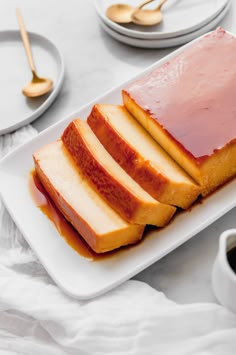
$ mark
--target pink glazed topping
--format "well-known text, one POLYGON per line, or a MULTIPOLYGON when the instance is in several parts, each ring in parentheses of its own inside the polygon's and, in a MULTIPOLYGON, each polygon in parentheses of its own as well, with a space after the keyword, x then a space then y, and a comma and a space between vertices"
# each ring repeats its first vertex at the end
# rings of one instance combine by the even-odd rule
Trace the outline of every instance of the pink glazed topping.
POLYGON ((219 27, 217 30, 207 35, 173 59, 158 68, 150 74, 128 86, 124 91, 166 131, 184 151, 197 160, 201 161, 234 140, 236 136, 236 38, 226 32, 219 27))

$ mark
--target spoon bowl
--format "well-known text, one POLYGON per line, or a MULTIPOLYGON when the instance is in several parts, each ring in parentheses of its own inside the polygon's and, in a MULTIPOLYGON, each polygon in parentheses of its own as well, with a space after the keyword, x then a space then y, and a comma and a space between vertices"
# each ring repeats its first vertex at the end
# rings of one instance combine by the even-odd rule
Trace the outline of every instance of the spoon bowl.
POLYGON ((47 78, 41 78, 34 74, 32 80, 28 83, 26 85, 23 89, 22 92, 26 97, 30 97, 31 98, 40 96, 44 95, 49 92, 52 89, 53 85, 53 81, 47 78))
POLYGON ((132 22, 132 14, 139 10, 143 8, 142 7, 149 3, 155 1, 153 0, 146 0, 138 7, 136 7, 136 8, 130 5, 126 4, 115 4, 108 7, 106 11, 106 15, 110 20, 114 22, 123 24, 132 22))
POLYGON ((135 8, 129 5, 125 4, 117 4, 109 7, 106 12, 106 16, 112 21, 118 23, 128 23, 132 22, 131 16, 135 10, 135 8))
POLYGON ((138 10, 137 12, 133 13, 132 18, 132 22, 139 25, 148 26, 156 25, 162 22, 163 18, 161 11, 149 10, 138 10))
POLYGON ((147 26, 151 26, 156 25, 162 22, 163 18, 163 16, 161 10, 162 7, 167 0, 161 0, 161 1, 156 9, 152 10, 148 9, 138 9, 132 14, 131 19, 133 23, 140 25, 147 26))

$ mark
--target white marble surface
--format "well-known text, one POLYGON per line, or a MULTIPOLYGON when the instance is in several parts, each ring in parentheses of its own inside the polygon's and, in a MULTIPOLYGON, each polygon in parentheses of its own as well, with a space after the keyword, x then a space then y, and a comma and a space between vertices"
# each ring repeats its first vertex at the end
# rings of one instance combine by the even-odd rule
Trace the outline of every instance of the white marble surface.
MULTIPOLYGON (((17 28, 17 23, 15 15, 15 7, 20 6, 25 19, 27 29, 47 36, 55 42, 62 52, 65 60, 66 74, 62 90, 57 100, 43 116, 33 123, 39 132, 99 95, 128 79, 158 59, 171 52, 174 48, 162 50, 147 50, 129 47, 113 40, 101 29, 98 23, 92 0, 49 0, 45 1, 35 0, 0 0, 0 30, 17 28)), ((138 275, 136 279, 143 280, 155 288, 164 292, 170 298, 181 303, 204 301, 216 302, 211 287, 211 269, 217 251, 219 234, 224 230, 235 226, 236 208, 173 252, 138 275)), ((236 2, 233 0, 230 11, 220 25, 226 29, 236 33, 236 2)))

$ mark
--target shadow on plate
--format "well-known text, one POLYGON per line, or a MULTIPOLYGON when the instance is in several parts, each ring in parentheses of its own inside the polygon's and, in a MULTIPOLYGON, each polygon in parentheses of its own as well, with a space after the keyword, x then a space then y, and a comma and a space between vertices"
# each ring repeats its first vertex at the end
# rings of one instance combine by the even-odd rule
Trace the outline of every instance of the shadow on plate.
POLYGON ((31 98, 27 98, 26 96, 25 101, 26 103, 29 108, 33 111, 40 107, 43 103, 47 100, 51 93, 48 93, 44 95, 39 97, 31 98))

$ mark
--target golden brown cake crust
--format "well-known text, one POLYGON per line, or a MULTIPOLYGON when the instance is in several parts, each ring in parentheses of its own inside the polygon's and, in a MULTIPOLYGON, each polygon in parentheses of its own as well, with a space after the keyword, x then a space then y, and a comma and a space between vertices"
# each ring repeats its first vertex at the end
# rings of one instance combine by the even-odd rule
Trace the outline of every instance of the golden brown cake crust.
POLYGON ((62 140, 78 165, 89 180, 104 197, 110 202, 114 208, 115 205, 121 215, 128 220, 132 220, 133 215, 138 208, 138 201, 133 198, 129 193, 124 193, 126 192, 124 187, 118 184, 113 180, 110 179, 110 173, 105 169, 103 165, 98 162, 89 149, 83 139, 83 137, 79 129, 79 120, 73 120, 65 130, 62 136, 62 140), (119 204, 116 202, 119 201, 119 204))
POLYGON ((76 119, 66 128, 62 136, 62 140, 76 163, 96 191, 125 219, 130 222, 140 224, 150 224, 162 226, 169 222, 177 208, 166 204, 162 204, 154 199, 149 195, 127 175, 105 150, 87 123, 76 119), (105 165, 106 159, 109 159, 108 164, 114 167, 114 163, 119 169, 125 179, 132 181, 133 191, 129 182, 125 186, 117 175, 113 175, 114 171, 110 171, 105 165))
POLYGON ((108 105, 95 105, 92 110, 87 120, 91 128, 105 148, 127 173, 145 190, 154 198, 163 203, 174 205, 183 208, 188 208, 198 196, 200 192, 199 186, 195 185, 191 179, 178 167, 162 149, 135 120, 128 112, 124 106, 108 105), (114 121, 119 122, 118 126, 124 124, 127 120, 131 125, 125 125, 126 134, 125 136, 113 125, 114 121), (136 131, 136 138, 137 146, 131 143, 131 137, 136 131), (154 153, 157 158, 158 164, 149 155, 154 153), (146 155, 140 146, 147 148, 146 155), (156 146, 156 150, 153 150, 152 142, 156 146), (176 181, 173 172, 178 175, 176 181), (172 170, 172 174, 168 172, 168 168, 172 170), (166 168, 163 166, 167 164, 166 168))

